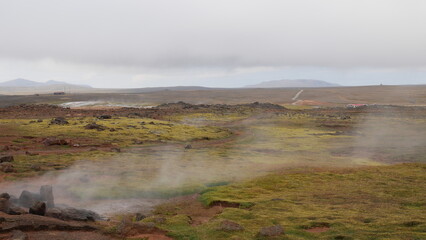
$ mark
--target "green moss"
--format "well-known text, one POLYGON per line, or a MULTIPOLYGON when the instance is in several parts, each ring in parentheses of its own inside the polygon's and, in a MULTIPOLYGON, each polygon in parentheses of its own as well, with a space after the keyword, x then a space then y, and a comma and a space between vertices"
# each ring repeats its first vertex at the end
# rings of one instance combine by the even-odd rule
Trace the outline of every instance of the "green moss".
MULTIPOLYGON (((364 169, 330 172, 283 173, 270 175, 242 183, 216 187, 207 192, 203 193, 200 200, 207 204, 217 201, 242 203, 247 202, 255 203, 249 210, 238 208, 226 208, 223 212, 208 223, 192 228, 192 235, 196 234, 195 239, 227 239, 236 234, 242 239, 254 239, 260 227, 278 224, 284 226, 286 234, 284 239, 421 239, 426 236, 424 232, 426 224, 424 217, 425 212, 426 186, 425 164, 405 164, 385 167, 372 167, 364 169), (232 234, 226 233, 218 234, 214 227, 221 219, 227 219, 238 222, 245 227, 245 232, 232 234), (316 227, 326 227, 330 230, 320 233, 309 233, 304 230, 316 227)), ((177 239, 184 239, 191 231, 187 229, 176 230, 173 226, 166 226, 177 239)))

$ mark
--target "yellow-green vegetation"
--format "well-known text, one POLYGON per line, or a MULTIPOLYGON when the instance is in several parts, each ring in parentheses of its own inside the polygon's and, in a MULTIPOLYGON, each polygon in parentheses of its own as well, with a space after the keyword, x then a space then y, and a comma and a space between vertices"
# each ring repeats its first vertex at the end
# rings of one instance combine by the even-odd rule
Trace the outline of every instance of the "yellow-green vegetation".
POLYGON ((200 113, 182 114, 171 116, 170 119, 180 122, 188 124, 197 125, 215 124, 228 123, 234 121, 241 120, 250 116, 248 113, 232 113, 234 112, 226 113, 219 113, 216 112, 212 113, 200 113))
MULTIPOLYGON (((94 118, 69 118, 69 125, 49 125, 49 121, 29 123, 32 120, 0 120, 4 127, 17 129, 20 136, 46 137, 51 136, 68 139, 75 143, 100 144, 112 144, 112 146, 130 146, 120 153, 110 152, 110 148, 82 152, 72 146, 53 146, 45 147, 38 143, 47 153, 35 156, 29 155, 17 155, 15 164, 18 172, 10 175, 8 179, 37 174, 50 170, 63 170, 73 164, 72 170, 91 177, 90 185, 74 184, 69 190, 77 196, 99 198, 150 197, 167 197, 203 191, 210 186, 233 182, 264 175, 282 168, 309 167, 350 167, 384 165, 394 162, 424 162, 425 121, 405 119, 403 124, 395 118, 383 124, 388 117, 369 118, 365 121, 361 116, 348 119, 337 116, 315 116, 292 111, 284 114, 263 114, 259 115, 203 113, 170 116, 170 121, 132 118, 116 118, 105 120, 98 120, 94 118), (96 120, 99 124, 116 131, 86 130, 84 126, 96 120), (206 140, 191 142, 193 149, 184 149, 185 143, 199 139, 206 140), (34 172, 31 168, 33 164, 41 165, 42 171, 34 172), (384 131, 387 126, 393 131, 384 131), (145 144, 133 144, 141 141, 145 144), (56 150, 49 154, 49 150, 56 150), (85 142, 89 138, 90 143, 85 142)), ((13 144, 24 146, 34 140, 16 136, 13 144)))
MULTIPOLYGON (((227 202, 239 204, 240 208, 226 208, 219 214, 206 223, 198 226, 191 226, 187 218, 181 214, 170 216, 170 212, 162 214, 166 219, 165 223, 158 225, 169 232, 169 235, 177 239, 256 239, 256 235, 261 227, 279 224, 285 228, 285 235, 273 239, 426 239, 426 164, 404 164, 399 165, 344 170, 314 171, 303 169, 269 175, 246 182, 212 188, 202 194, 200 200, 206 205, 210 205, 216 202, 227 202), (245 230, 233 232, 218 230, 219 225, 224 219, 233 221, 243 226, 245 230), (308 230, 318 227, 321 231, 315 233, 308 230)), ((161 206, 156 213, 161 215, 161 206)))
POLYGON ((50 124, 49 119, 39 123, 34 120, 13 119, 11 120, 0 120, 0 125, 9 125, 9 127, 15 127, 20 134, 25 136, 42 137, 51 137, 49 136, 68 138, 88 138, 99 143, 113 143, 122 146, 126 146, 131 144, 135 141, 189 141, 201 139, 214 139, 228 137, 230 132, 222 128, 211 126, 193 126, 152 119, 130 118, 123 117, 110 119, 100 120, 96 118, 74 118, 66 119, 70 124, 60 125, 50 124), (100 131, 95 129, 89 130, 84 128, 86 125, 94 122, 107 128, 106 130, 100 131))

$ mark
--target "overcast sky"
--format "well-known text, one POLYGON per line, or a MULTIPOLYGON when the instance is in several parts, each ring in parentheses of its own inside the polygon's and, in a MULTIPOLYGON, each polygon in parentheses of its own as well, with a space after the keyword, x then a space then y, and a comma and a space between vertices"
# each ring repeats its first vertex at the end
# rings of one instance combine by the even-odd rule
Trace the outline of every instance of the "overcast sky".
POLYGON ((221 87, 237 87, 269 80, 290 79, 318 79, 345 85, 402 84, 426 84, 426 0, 275 0, 107 0, 0 0, 0 81, 22 78, 38 81, 57 80, 91 85, 97 87, 141 87, 187 85, 195 85, 221 87))

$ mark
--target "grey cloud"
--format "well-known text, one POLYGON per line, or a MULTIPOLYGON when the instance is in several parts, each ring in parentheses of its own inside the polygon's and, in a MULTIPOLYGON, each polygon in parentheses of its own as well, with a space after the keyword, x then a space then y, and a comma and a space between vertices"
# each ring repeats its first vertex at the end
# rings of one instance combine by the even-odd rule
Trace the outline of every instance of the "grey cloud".
POLYGON ((97 64, 111 66, 130 66, 143 68, 240 67, 277 66, 375 67, 424 67, 426 63, 426 17, 424 13, 426 2, 419 0, 353 0, 299 0, 291 1, 255 0, 251 1, 235 0, 217 0, 213 1, 193 0, 169 1, 117 0, 113 1, 95 0, 90 1, 82 0, 65 1, 47 0, 32 1, 14 0, 0 2, 0 58, 34 60, 48 58, 60 61, 81 64, 97 64))

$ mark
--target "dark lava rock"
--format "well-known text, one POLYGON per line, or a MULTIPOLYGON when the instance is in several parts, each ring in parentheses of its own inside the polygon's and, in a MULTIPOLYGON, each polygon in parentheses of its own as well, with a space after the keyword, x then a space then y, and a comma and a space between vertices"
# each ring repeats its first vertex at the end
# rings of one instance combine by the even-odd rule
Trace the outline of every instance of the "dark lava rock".
POLYGON ((14 157, 11 155, 0 155, 0 163, 5 162, 12 162, 14 161, 14 157))
POLYGON ((92 123, 87 125, 83 128, 88 129, 94 129, 100 131, 106 130, 107 128, 107 127, 94 123, 92 123))
POLYGON ((28 191, 24 190, 21 194, 19 198, 18 203, 20 206, 29 208, 33 206, 33 205, 39 201, 41 201, 41 197, 40 195, 36 193, 32 193, 28 191))
POLYGON ((58 118, 53 118, 55 119, 51 120, 50 124, 63 125, 69 124, 69 123, 65 118, 61 117, 56 117, 58 118))
POLYGON ((33 214, 43 216, 46 214, 46 203, 44 202, 38 201, 30 207, 29 212, 31 214, 33 214))
POLYGON ((8 193, 1 193, 0 196, 0 198, 4 198, 9 200, 11 197, 8 193))
POLYGON ((68 220, 85 221, 89 221, 102 220, 101 216, 95 212, 89 210, 83 209, 78 209, 70 207, 66 207, 64 208, 51 208, 47 210, 46 215, 47 216, 60 219, 63 220, 68 220))
POLYGON ((54 137, 48 137, 50 138, 45 138, 42 142, 45 146, 60 145, 67 145, 70 143, 64 139, 58 139, 54 137))
POLYGON ((29 213, 27 211, 27 210, 21 207, 13 205, 12 203, 11 206, 10 206, 8 214, 13 215, 21 215, 29 213))
POLYGON ((261 236, 269 237, 278 236, 282 235, 284 232, 284 230, 282 226, 280 225, 272 225, 274 226, 265 227, 261 228, 258 234, 261 236))
POLYGON ((113 117, 110 115, 101 115, 96 118, 100 119, 110 119, 113 117))
POLYGON ((222 221, 219 227, 219 230, 228 231, 242 231, 245 229, 241 225, 232 221, 227 220, 223 220, 225 221, 222 221))
POLYGON ((146 218, 146 216, 145 215, 140 213, 136 213, 135 217, 135 221, 140 221, 146 218))
POLYGON ((0 198, 0 211, 5 213, 9 213, 10 208, 10 204, 9 199, 5 198, 0 198))
POLYGON ((19 230, 14 230, 12 233, 12 235, 10 239, 13 240, 27 240, 29 239, 27 234, 19 230))
POLYGON ((9 162, 4 162, 0 163, 0 171, 5 172, 3 173, 8 173, 15 172, 15 170, 13 164, 9 162))
POLYGON ((49 208, 53 208, 55 205, 54 206, 54 201, 53 190, 51 185, 42 185, 40 189, 40 196, 42 201, 46 202, 47 207, 49 208))

